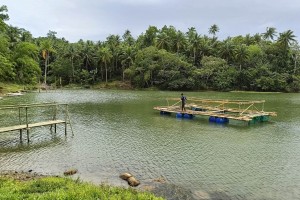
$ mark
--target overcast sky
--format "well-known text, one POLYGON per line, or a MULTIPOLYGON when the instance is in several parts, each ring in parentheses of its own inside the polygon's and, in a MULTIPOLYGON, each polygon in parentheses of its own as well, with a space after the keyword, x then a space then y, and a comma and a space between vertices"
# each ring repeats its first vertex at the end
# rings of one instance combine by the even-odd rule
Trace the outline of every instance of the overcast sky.
POLYGON ((161 28, 165 25, 171 25, 185 33, 190 27, 195 27, 199 34, 207 34, 211 25, 217 24, 221 30, 216 34, 219 38, 224 39, 229 36, 244 35, 248 33, 252 34, 265 32, 267 27, 275 27, 278 33, 291 29, 299 42, 300 30, 300 0, 0 0, 0 5, 7 5, 10 19, 7 23, 20 28, 24 28, 32 33, 34 37, 42 36, 46 36, 49 30, 57 32, 57 37, 63 37, 72 42, 76 42, 80 39, 86 40, 101 41, 105 40, 109 34, 118 34, 122 36, 126 29, 130 30, 134 37, 136 37, 147 29, 151 25, 161 28))

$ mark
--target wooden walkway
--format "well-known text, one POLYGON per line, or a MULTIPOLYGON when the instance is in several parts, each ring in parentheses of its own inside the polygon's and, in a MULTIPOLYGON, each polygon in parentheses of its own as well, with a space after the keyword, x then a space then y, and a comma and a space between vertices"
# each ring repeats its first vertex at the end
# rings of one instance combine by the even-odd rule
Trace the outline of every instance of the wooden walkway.
MULTIPOLYGON (((27 140, 29 143, 29 133, 31 128, 38 127, 47 126, 51 126, 50 130, 54 125, 54 132, 56 133, 57 124, 65 124, 65 136, 67 132, 67 124, 69 124, 73 135, 73 130, 70 121, 70 119, 68 111, 68 104, 48 103, 38 103, 36 104, 30 104, 10 105, 0 106, 0 111, 5 110, 12 110, 16 109, 18 110, 18 114, 19 116, 15 118, 18 119, 19 125, 16 125, 4 127, 0 127, 0 133, 20 130, 20 140, 22 143, 22 134, 24 129, 27 133, 27 140), (36 108, 38 109, 42 107, 43 107, 47 109, 52 109, 53 114, 54 115, 46 117, 49 119, 44 119, 44 121, 38 122, 30 122, 28 115, 30 109, 36 108), (64 114, 64 119, 57 119, 59 113, 58 112, 60 109, 64 114), (20 114, 25 111, 25 115, 20 114)), ((11 122, 14 123, 16 122, 11 122)))
POLYGON ((19 130, 25 130, 29 128, 31 128, 43 126, 54 125, 63 123, 67 123, 63 120, 50 120, 52 121, 37 122, 39 123, 28 124, 28 128, 26 124, 13 126, 6 127, 0 128, 0 133, 12 131, 19 130))

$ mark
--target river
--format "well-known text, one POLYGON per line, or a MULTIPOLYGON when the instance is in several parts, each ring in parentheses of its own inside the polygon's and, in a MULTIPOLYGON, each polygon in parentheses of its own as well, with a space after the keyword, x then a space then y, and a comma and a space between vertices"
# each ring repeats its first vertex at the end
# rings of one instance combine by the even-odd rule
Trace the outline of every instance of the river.
MULTIPOLYGON (((193 198, 198 199, 292 199, 300 199, 300 94, 268 93, 232 93, 210 92, 185 92, 186 98, 193 97, 219 99, 266 100, 265 111, 274 111, 278 113, 278 117, 272 117, 270 122, 256 124, 248 126, 242 123, 230 123, 226 125, 221 125, 209 123, 207 118, 197 117, 193 120, 181 119, 176 119, 175 115, 163 116, 153 109, 154 106, 166 105, 166 97, 180 97, 180 92, 150 91, 94 90, 58 90, 49 92, 35 93, 28 93, 23 96, 6 98, 0 100, 1 105, 24 103, 56 102, 69 104, 69 111, 74 132, 73 137, 69 128, 65 138, 63 125, 58 125, 57 134, 50 134, 49 127, 41 128, 36 128, 31 131, 29 144, 25 141, 20 145, 18 132, 0 133, 0 170, 32 171, 52 175, 60 175, 69 168, 77 168, 80 179, 97 183, 103 182, 115 185, 126 186, 125 182, 118 177, 123 172, 131 172, 142 182, 140 188, 156 179, 165 180, 168 184, 180 189, 191 191, 193 198)), ((2 125, 18 116, 13 113, 0 110, 0 118, 2 125)), ((43 115, 44 111, 35 112, 35 116, 43 115)))

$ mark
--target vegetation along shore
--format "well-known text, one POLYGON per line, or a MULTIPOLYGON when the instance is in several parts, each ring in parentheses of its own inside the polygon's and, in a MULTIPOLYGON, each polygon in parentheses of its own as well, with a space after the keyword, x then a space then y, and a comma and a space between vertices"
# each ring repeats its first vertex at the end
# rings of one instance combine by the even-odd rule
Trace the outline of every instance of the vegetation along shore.
POLYGON ((58 199, 71 199, 75 200, 90 199, 99 199, 104 200, 119 199, 130 200, 134 199, 147 200, 164 200, 160 197, 156 197, 152 194, 147 192, 141 192, 131 188, 127 189, 119 187, 114 187, 103 184, 98 186, 90 183, 83 182, 78 179, 74 180, 69 178, 56 176, 48 176, 40 175, 35 173, 27 172, 22 172, 9 171, 5 172, 0 172, 0 199, 39 199, 43 200, 58 199))
POLYGON ((39 83, 46 85, 63 86, 71 84, 89 86, 117 81, 127 83, 134 88, 155 88, 167 90, 210 90, 227 91, 236 90, 298 92, 300 88, 300 73, 299 69, 300 53, 299 45, 292 30, 288 30, 278 33, 274 27, 267 27, 265 32, 252 35, 248 34, 229 37, 221 41, 218 37, 219 27, 215 24, 208 29, 208 34, 200 35, 193 26, 186 30, 178 30, 172 26, 164 26, 160 28, 151 25, 141 34, 134 38, 129 30, 125 30, 124 35, 108 35, 105 41, 86 41, 80 40, 72 44, 64 38, 58 38, 56 31, 49 31, 45 37, 34 38, 30 31, 5 23, 9 18, 7 7, 3 4, 0 8, 0 82, 17 83, 23 85, 35 85, 39 83))

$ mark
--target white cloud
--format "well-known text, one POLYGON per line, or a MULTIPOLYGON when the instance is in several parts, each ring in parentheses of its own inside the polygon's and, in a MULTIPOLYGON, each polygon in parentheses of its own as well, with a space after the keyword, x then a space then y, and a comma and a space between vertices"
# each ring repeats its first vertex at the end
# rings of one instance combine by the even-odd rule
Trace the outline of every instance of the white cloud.
POLYGON ((122 35, 127 28, 136 36, 145 31, 150 24, 160 28, 164 25, 172 25, 176 28, 185 32, 190 27, 195 27, 200 34, 208 34, 209 27, 213 24, 217 24, 220 28, 219 37, 224 38, 241 34, 243 35, 248 33, 252 34, 264 32, 267 26, 273 26, 280 32, 290 29, 298 36, 300 35, 300 28, 296 20, 300 18, 300 2, 297 0, 273 0, 269 1, 253 0, 229 0, 225 1, 215 0, 137 0, 73 0, 53 0, 49 1, 39 0, 2 0, 2 4, 7 5, 9 10, 10 24, 27 29, 32 32, 34 36, 45 36, 49 30, 58 31, 58 36, 67 38, 67 40, 76 41, 80 39, 103 40, 110 34, 118 34, 122 35))

